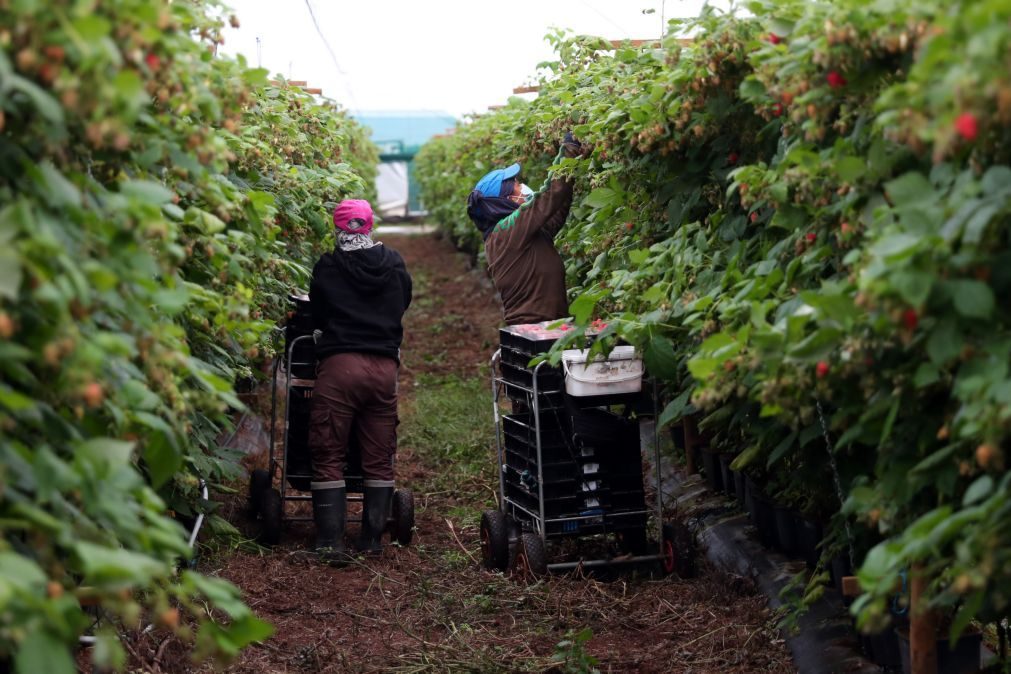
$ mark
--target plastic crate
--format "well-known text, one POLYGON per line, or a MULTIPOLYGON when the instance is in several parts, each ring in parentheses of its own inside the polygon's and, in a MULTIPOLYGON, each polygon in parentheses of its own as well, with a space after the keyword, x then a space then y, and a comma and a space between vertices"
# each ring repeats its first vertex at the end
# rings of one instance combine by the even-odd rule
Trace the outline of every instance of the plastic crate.
MULTIPOLYGON (((563 411, 551 410, 540 412, 540 431, 542 447, 547 446, 565 446, 568 433, 564 426, 567 420, 563 411)), ((536 430, 534 424, 534 417, 532 413, 523 413, 503 416, 503 429, 505 433, 532 446, 536 446, 536 430)))
POLYGON ((500 338, 501 346, 509 348, 532 357, 549 350, 555 342, 566 334, 567 329, 559 329, 549 330, 547 326, 557 321, 547 321, 540 323, 508 326, 500 329, 500 338))
MULTIPOLYGON (((534 370, 520 367, 503 362, 500 367, 503 379, 508 383, 532 389, 534 380, 534 370)), ((541 368, 537 375, 538 392, 561 392, 563 381, 560 372, 547 368, 541 368)))

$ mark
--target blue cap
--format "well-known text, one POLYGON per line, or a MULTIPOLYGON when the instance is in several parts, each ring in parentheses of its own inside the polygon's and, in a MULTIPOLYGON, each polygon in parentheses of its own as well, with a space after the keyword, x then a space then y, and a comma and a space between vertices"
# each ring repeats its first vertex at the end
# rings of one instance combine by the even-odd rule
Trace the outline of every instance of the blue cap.
POLYGON ((474 189, 479 192, 485 197, 500 197, 501 188, 504 181, 511 179, 520 173, 521 168, 519 163, 515 163, 507 167, 491 171, 479 180, 474 189))

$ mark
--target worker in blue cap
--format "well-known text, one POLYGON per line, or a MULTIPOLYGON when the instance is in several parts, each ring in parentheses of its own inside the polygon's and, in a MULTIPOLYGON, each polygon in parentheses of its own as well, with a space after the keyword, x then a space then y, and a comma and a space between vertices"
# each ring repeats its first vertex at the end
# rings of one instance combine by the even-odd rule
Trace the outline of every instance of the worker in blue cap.
MULTIPOLYGON (((507 167, 491 171, 480 179, 468 199, 468 214, 482 234, 490 273, 502 300, 506 325, 535 323, 565 317, 568 313, 564 266, 553 240, 565 223, 572 203, 572 182, 567 179, 549 179, 541 189, 535 192, 521 181, 521 164, 515 163, 507 167)), ((558 157, 576 157, 582 153, 582 146, 567 133, 558 157)))

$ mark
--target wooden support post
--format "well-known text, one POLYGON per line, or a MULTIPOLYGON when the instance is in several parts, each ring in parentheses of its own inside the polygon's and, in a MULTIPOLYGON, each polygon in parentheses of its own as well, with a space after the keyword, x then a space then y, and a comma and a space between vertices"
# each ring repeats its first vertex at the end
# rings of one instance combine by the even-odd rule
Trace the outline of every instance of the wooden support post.
POLYGON ((684 441, 686 458, 686 469, 689 474, 693 474, 697 472, 697 467, 695 466, 694 451, 699 441, 698 433, 694 418, 686 416, 683 420, 684 441))
POLYGON ((927 584, 927 579, 923 576, 922 567, 913 567, 910 583, 910 658, 912 674, 937 674, 937 615, 935 611, 927 609, 922 603, 922 597, 927 584))
POLYGON ((513 94, 534 93, 538 92, 540 88, 537 84, 532 86, 525 86, 515 87, 513 90, 513 94))

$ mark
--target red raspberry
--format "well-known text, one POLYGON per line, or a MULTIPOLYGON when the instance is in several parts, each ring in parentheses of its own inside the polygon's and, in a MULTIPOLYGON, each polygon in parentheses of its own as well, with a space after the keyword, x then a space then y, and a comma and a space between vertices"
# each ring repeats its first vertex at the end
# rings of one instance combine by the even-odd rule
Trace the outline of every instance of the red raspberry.
POLYGON ((978 124, 975 114, 966 112, 959 115, 955 121, 955 128, 957 133, 964 139, 971 142, 976 139, 978 132, 978 124))
POLYGON ((847 84, 845 77, 836 71, 830 71, 827 75, 826 79, 829 86, 834 89, 841 88, 847 84))

